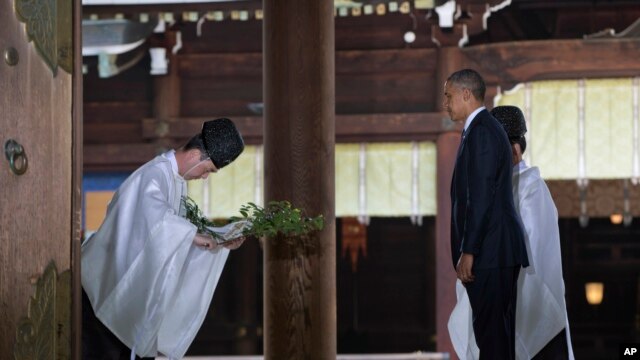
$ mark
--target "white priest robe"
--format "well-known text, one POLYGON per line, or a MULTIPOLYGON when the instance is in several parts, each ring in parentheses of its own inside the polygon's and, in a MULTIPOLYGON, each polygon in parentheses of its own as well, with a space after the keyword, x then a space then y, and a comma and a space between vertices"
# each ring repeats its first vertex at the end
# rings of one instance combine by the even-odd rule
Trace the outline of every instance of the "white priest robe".
MULTIPOLYGON (((571 343, 564 293, 564 285, 562 273, 561 254, 557 211, 549 191, 539 172, 538 167, 529 167, 522 161, 514 167, 513 180, 514 202, 521 218, 525 231, 527 248, 530 266, 521 270, 519 275, 516 314, 516 356, 518 360, 530 359, 535 355, 565 327, 570 360, 574 359, 571 343)), ((449 319, 448 328, 453 346, 459 358, 468 360, 479 359, 479 350, 476 343, 472 323, 472 311, 465 287, 457 279, 456 284, 457 303, 449 319)))
POLYGON ((197 228, 180 214, 181 197, 186 194, 186 182, 178 173, 174 152, 170 151, 155 158, 134 172, 120 187, 109 204, 106 217, 99 230, 82 244, 82 285, 92 305, 97 318, 128 347, 141 357, 157 356, 158 352, 173 360, 183 357, 194 338, 204 319, 220 276, 229 253, 229 249, 222 248, 212 251, 202 249, 192 244, 197 228))

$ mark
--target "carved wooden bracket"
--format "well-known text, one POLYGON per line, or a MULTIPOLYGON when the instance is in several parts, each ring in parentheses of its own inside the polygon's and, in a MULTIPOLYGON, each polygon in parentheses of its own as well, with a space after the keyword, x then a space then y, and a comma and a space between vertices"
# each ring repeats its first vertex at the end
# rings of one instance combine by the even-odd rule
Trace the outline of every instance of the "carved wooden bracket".
MULTIPOLYGON (((337 142, 382 141, 434 140, 439 133, 453 130, 455 126, 444 112, 431 112, 425 113, 370 114, 358 115, 336 115, 336 136, 337 142)), ((178 117, 164 120, 151 118, 143 119, 142 136, 146 139, 170 138, 181 142, 200 132, 203 122, 212 117, 178 117)), ((263 133, 263 120, 261 116, 231 117, 241 133, 246 143, 253 144, 261 144, 263 133)))
MULTIPOLYGON (((431 39, 437 46, 442 47, 455 46, 462 47, 466 45, 470 36, 479 34, 487 30, 487 21, 491 14, 500 10, 509 5, 512 1, 496 0, 464 0, 458 1, 453 15, 453 27, 441 27, 437 10, 430 10, 427 16, 428 21, 432 24, 431 31, 431 39)), ((442 14, 446 16, 451 14, 442 14)))
POLYGON ((20 21, 25 23, 28 37, 34 44, 39 54, 52 71, 55 77, 59 65, 64 70, 71 75, 73 70, 73 2, 66 0, 14 0, 17 17, 20 21))
POLYGON ((596 40, 591 41, 578 39, 566 40, 528 41, 500 43, 485 45, 478 45, 460 50, 464 57, 462 67, 473 68, 480 72, 488 84, 499 85, 504 89, 509 89, 521 82, 540 80, 621 77, 631 77, 636 76, 640 70, 640 64, 637 60, 640 53, 640 42, 634 39, 618 39, 596 40))

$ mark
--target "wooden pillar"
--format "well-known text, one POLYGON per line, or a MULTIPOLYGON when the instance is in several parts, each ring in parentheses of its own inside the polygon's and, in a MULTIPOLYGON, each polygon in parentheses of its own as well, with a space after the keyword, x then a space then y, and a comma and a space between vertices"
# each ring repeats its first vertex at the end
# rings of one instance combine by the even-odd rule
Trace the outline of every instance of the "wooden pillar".
POLYGON ((265 242, 264 283, 264 349, 265 359, 336 359, 335 222, 335 176, 334 163, 335 131, 335 59, 333 1, 263 0, 263 17, 264 135, 265 201, 288 200, 296 207, 303 208, 311 217, 321 213, 325 219, 324 230, 313 236, 308 244, 301 241, 287 247, 269 239, 265 242))
MULTIPOLYGON (((456 131, 440 133, 437 140, 437 210, 436 225, 436 327, 437 351, 450 353, 452 359, 457 359, 450 340, 447 324, 451 312, 456 302, 455 288, 456 274, 451 261, 450 236, 450 220, 451 214, 450 185, 458 147, 460 142, 460 133, 456 131)), ((448 76, 455 71, 459 70, 462 62, 460 49, 455 47, 439 48, 438 57, 438 71, 436 75, 437 86, 436 97, 436 104, 439 110, 443 112, 444 84, 448 76)), ((456 129, 462 124, 457 124, 456 129)))

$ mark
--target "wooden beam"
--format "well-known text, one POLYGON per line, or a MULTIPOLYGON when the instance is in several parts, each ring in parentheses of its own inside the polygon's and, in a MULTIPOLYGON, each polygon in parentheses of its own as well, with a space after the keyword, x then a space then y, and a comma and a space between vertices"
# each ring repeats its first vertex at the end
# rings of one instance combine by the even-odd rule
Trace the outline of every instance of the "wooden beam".
POLYGON ((340 142, 359 142, 363 141, 374 142, 431 140, 435 140, 438 134, 449 129, 455 128, 455 125, 449 120, 449 116, 445 113, 437 112, 431 113, 378 114, 364 115, 344 115, 336 116, 336 140, 340 142))
MULTIPOLYGON (((335 78, 336 86, 336 112, 343 114, 411 112, 424 112, 433 110, 433 81, 437 59, 437 51, 433 49, 405 49, 399 50, 360 50, 338 51, 335 56, 336 66, 335 78)), ((176 58, 182 83, 181 94, 182 98, 181 117, 196 117, 214 113, 232 116, 251 114, 247 107, 249 103, 262 101, 262 53, 234 53, 180 54, 176 58)))
MULTIPOLYGON (((159 137, 164 133, 168 134, 166 136, 174 139, 185 140, 200 132, 201 131, 203 122, 216 117, 198 117, 173 119, 169 122, 159 122, 158 120, 149 118, 143 120, 142 133, 143 138, 147 140, 152 140, 159 137)), ((262 117, 252 116, 248 117, 233 117, 232 119, 238 129, 242 135, 246 143, 253 144, 262 143, 262 117)))
MULTIPOLYGON (((435 72, 436 64, 437 49, 385 49, 383 50, 351 50, 335 51, 336 75, 356 73, 360 75, 365 74, 394 73, 435 72)), ((232 76, 249 77, 253 76, 262 77, 262 53, 208 53, 206 54, 182 54, 176 55, 180 77, 227 77, 232 76)))
MULTIPOLYGON (((410 113, 388 114, 354 115, 336 115, 336 121, 335 130, 336 142, 382 142, 434 140, 440 132, 457 130, 459 126, 450 121, 448 115, 443 112, 435 112, 431 113, 410 113)), ((187 139, 200 131, 203 122, 212 118, 194 117, 176 119, 170 122, 159 122, 154 119, 144 119, 142 127, 142 135, 145 140, 154 140, 166 132, 167 136, 179 142, 187 139)), ((248 144, 261 144, 263 135, 263 119, 259 116, 252 116, 248 117, 233 117, 232 119, 248 144)))
MULTIPOLYGON (((336 142, 344 143, 363 142, 435 141, 439 133, 447 131, 460 131, 460 124, 455 124, 448 119, 448 115, 443 112, 426 113, 383 114, 361 115, 336 115, 336 142)), ((163 135, 175 147, 182 145, 188 138, 200 132, 203 122, 212 118, 196 117, 193 118, 177 118, 162 122, 149 118, 143 120, 141 133, 144 143, 131 143, 87 144, 84 148, 84 169, 88 171, 131 170, 151 159, 165 148, 152 143, 163 135)), ((242 134, 247 144, 263 144, 263 121, 261 116, 251 116, 249 117, 233 117, 232 119, 242 134)), ((107 130, 100 124, 84 123, 85 132, 94 133, 107 130)))
POLYGON ((141 137, 140 130, 141 125, 140 122, 121 122, 108 123, 93 123, 85 122, 83 129, 84 142, 88 145, 109 144, 115 145, 125 143, 135 143, 144 141, 141 137))
POLYGON ((244 77, 256 77, 261 80, 262 72, 262 53, 207 53, 205 54, 180 54, 176 56, 178 69, 180 77, 192 78, 209 77, 235 77, 239 76, 244 77))
POLYGON ((608 7, 637 6, 638 4, 636 0, 610 0, 603 2, 595 2, 592 0, 519 0, 517 6, 525 10, 536 9, 558 9, 569 8, 573 9, 582 7, 591 9, 601 7, 608 7))
POLYGON ((173 12, 180 14, 185 11, 213 11, 236 10, 243 10, 254 11, 262 8, 261 1, 255 0, 247 0, 240 3, 234 1, 218 2, 170 3, 142 4, 135 4, 124 6, 115 4, 111 5, 83 5, 83 12, 86 14, 97 14, 103 16, 111 16, 117 13, 123 13, 125 9, 127 14, 146 13, 173 12))
POLYGON ((637 76, 640 71, 640 42, 636 39, 608 39, 604 40, 559 40, 514 42, 475 46, 461 50, 464 57, 463 66, 474 68, 482 74, 487 83, 501 85, 504 89, 508 89, 519 83, 537 80, 617 77, 626 77, 637 76))
MULTIPOLYGON (((103 123, 107 124, 115 122, 136 122, 145 117, 152 116, 152 105, 150 102, 140 101, 85 101, 83 104, 83 121, 86 123, 103 123)), ((109 88, 104 90, 109 91, 113 90, 109 88)))
POLYGON ((153 158, 164 150, 153 144, 144 143, 144 144, 137 143, 135 144, 121 144, 99 145, 85 145, 83 151, 84 171, 118 171, 133 170, 153 158))

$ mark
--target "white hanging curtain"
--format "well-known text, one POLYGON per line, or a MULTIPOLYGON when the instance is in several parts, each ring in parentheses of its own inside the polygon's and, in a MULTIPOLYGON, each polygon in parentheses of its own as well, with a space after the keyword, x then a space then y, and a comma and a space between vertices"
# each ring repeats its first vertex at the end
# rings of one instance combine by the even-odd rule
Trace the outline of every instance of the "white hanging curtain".
MULTIPOLYGON (((434 216, 436 212, 436 145, 432 142, 397 143, 337 144, 335 150, 336 204, 336 217, 359 217, 365 224, 370 216, 391 217, 410 217, 419 225, 423 216, 434 216)), ((215 174, 210 175, 205 185, 195 181, 188 183, 189 196, 195 200, 209 218, 226 218, 237 215, 240 206, 249 202, 261 203, 263 196, 263 163, 261 147, 247 146, 243 154, 232 163, 215 174)))
POLYGON ((637 126, 637 80, 630 78, 619 79, 592 79, 582 80, 540 81, 519 85, 512 90, 506 91, 495 98, 494 105, 514 105, 522 108, 528 118, 527 150, 531 165, 539 166, 543 178, 557 180, 637 178, 639 174, 633 169, 638 157, 637 126))
POLYGON ((188 194, 198 205, 207 217, 216 218, 226 218, 239 215, 238 211, 241 205, 251 202, 256 202, 256 199, 262 199, 262 194, 256 195, 256 189, 262 191, 262 173, 255 170, 261 166, 256 162, 257 154, 261 154, 261 149, 255 146, 246 146, 242 154, 231 164, 225 167, 215 174, 211 174, 206 181, 188 181, 188 194), (206 193, 203 189, 209 189, 206 193), (206 186, 201 185, 206 182, 206 186))

